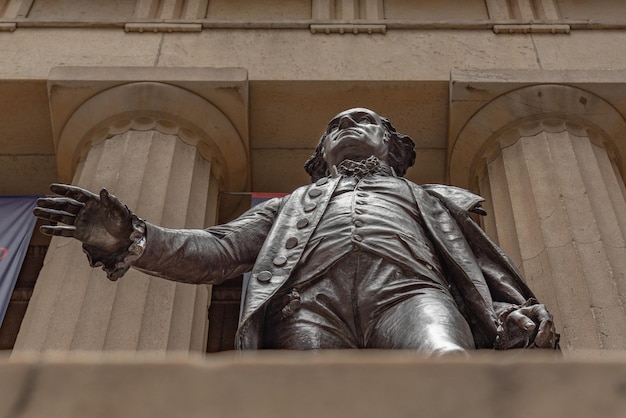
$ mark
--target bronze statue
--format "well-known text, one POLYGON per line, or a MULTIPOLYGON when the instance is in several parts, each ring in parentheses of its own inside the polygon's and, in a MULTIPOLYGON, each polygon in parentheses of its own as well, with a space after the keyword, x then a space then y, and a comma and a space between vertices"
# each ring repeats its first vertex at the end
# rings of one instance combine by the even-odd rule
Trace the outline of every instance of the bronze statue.
POLYGON ((43 233, 72 237, 80 240, 92 266, 101 265, 111 280, 119 279, 130 267, 178 282, 216 284, 252 269, 236 339, 238 349, 276 348, 297 349, 350 348, 385 348, 414 349, 431 354, 462 352, 476 348, 558 348, 558 338, 550 313, 538 303, 509 259, 469 217, 469 212, 483 214, 480 197, 460 188, 440 185, 417 186, 402 177, 415 160, 414 141, 396 131, 389 121, 367 109, 357 108, 344 111, 331 120, 313 156, 304 164, 313 181, 283 198, 275 198, 255 207, 232 222, 202 230, 175 230, 158 227, 140 219, 104 189, 97 195, 75 186, 54 184, 50 190, 63 196, 41 199, 34 213, 41 218, 66 224, 42 226, 43 233))

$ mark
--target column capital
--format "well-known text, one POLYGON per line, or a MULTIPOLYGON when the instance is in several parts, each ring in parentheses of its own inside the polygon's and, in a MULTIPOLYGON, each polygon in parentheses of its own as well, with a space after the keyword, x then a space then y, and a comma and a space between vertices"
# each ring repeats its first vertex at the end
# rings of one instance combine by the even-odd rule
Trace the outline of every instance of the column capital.
POLYGON ((52 70, 48 82, 49 98, 59 178, 62 182, 71 182, 79 161, 84 158, 90 147, 106 139, 130 130, 153 130, 176 135, 188 144, 196 146, 200 154, 212 163, 216 174, 225 190, 244 191, 249 185, 248 91, 247 72, 242 69, 216 69, 109 67, 59 67, 52 70))
POLYGON ((531 72, 525 73, 501 71, 497 74, 491 74, 491 79, 483 74, 473 82, 467 73, 457 79, 452 75, 450 90, 450 126, 448 150, 448 169, 449 181, 454 185, 470 188, 477 173, 502 147, 511 145, 518 139, 540 129, 548 131, 567 130, 573 134, 587 136, 608 150, 622 172, 626 164, 626 122, 623 115, 624 109, 612 103, 616 97, 611 97, 611 102, 598 93, 619 89, 626 91, 626 84, 607 79, 600 83, 590 83, 579 73, 572 75, 580 77, 581 82, 567 85, 553 83, 549 75, 531 72))

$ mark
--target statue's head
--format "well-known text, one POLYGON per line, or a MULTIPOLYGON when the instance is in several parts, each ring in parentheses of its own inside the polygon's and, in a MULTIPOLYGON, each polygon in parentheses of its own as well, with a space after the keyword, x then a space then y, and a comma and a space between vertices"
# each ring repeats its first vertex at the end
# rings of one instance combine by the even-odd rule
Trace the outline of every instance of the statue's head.
POLYGON ((398 176, 403 176, 415 160, 414 142, 409 136, 398 133, 388 119, 380 116, 371 110, 363 108, 353 108, 340 113, 330 121, 325 132, 321 137, 318 145, 314 153, 306 162, 304 166, 306 172, 310 175, 313 182, 329 174, 329 168, 346 159, 358 161, 374 156, 390 165, 398 176))

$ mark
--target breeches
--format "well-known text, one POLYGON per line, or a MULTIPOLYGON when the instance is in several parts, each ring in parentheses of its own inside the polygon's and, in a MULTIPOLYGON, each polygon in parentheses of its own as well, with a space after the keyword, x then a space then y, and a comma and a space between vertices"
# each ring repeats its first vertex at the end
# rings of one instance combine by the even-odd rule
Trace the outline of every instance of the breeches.
POLYGON ((422 272, 410 272, 382 257, 364 251, 355 251, 342 258, 321 275, 304 283, 298 282, 297 276, 293 283, 271 301, 266 312, 263 337, 263 348, 274 349, 328 349, 351 348, 414 349, 433 354, 439 354, 474 349, 474 341, 469 327, 448 290, 431 277, 435 273, 424 267, 422 272))

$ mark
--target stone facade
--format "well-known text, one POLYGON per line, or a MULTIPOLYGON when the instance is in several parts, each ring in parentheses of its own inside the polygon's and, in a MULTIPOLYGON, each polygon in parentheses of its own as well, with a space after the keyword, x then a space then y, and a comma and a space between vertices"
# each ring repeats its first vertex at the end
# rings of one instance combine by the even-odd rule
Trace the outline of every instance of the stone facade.
MULTIPOLYGON (((523 270, 531 286, 555 314, 566 355, 581 349, 626 349, 626 272, 624 171, 626 160, 626 9, 617 1, 533 0, 410 1, 402 0, 300 0, 292 2, 204 0, 119 0, 108 2, 32 0, 0 0, 0 169, 2 194, 45 194, 51 181, 71 182, 95 189, 106 186, 143 217, 166 226, 201 227, 233 218, 246 207, 245 192, 287 192, 308 181, 301 164, 312 151, 327 120, 343 109, 362 105, 390 118, 398 129, 417 140, 417 161, 406 177, 417 183, 450 183, 487 196, 490 215, 483 226, 523 270)), ((212 289, 178 286, 134 273, 118 283, 107 282, 102 271, 89 269, 77 243, 54 239, 51 244, 15 346, 19 351, 78 350, 205 350, 208 326, 206 315, 212 289)), ((14 296, 15 307, 28 300, 32 280, 24 278, 14 296)), ((32 252, 48 243, 35 233, 32 252)), ((16 309, 12 327, 21 320, 23 308, 16 309)))

